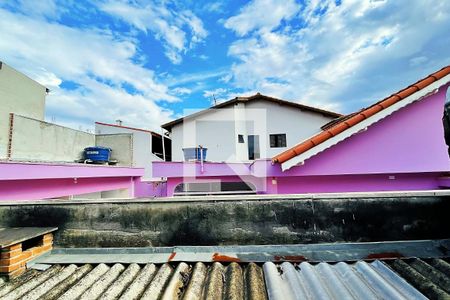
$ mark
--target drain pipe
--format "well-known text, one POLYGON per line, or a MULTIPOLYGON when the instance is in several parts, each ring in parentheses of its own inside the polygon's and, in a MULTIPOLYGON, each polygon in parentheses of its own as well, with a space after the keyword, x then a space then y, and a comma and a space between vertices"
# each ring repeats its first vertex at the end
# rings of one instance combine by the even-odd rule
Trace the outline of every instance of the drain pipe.
POLYGON ((202 150, 203 148, 200 144, 198 148, 200 152, 201 171, 202 175, 204 172, 204 163, 203 152, 202 150))
POLYGON ((163 157, 163 161, 167 161, 166 158, 165 148, 164 137, 164 130, 165 129, 161 128, 162 145, 163 157))

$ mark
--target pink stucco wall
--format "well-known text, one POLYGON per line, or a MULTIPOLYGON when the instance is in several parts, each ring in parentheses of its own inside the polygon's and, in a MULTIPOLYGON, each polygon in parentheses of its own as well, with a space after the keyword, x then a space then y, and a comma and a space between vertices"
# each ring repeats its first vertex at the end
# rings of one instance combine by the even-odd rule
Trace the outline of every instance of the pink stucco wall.
POLYGON ((205 163, 202 171, 199 163, 167 162, 153 163, 153 176, 168 178, 168 195, 170 196, 175 186, 184 180, 191 182, 209 179, 226 181, 239 178, 244 181, 257 182, 258 193, 297 193, 330 192, 410 190, 429 190, 444 187, 442 175, 450 172, 450 162, 445 144, 442 122, 443 110, 447 86, 443 86, 435 93, 400 110, 370 126, 366 131, 358 133, 330 148, 306 160, 304 165, 294 167, 283 173, 279 164, 274 165, 268 160, 258 160, 252 163, 205 163), (260 184, 258 179, 264 179, 265 184, 260 184))
POLYGON ((76 180, 67 178, 57 179, 14 180, 6 180, 0 181, 0 200, 29 200, 64 197, 72 195, 77 195, 89 193, 113 190, 126 188, 130 188, 132 179, 124 177, 105 177, 103 178, 80 178, 76 180))
POLYGON ((436 174, 377 174, 375 175, 351 175, 329 176, 286 177, 277 178, 277 184, 269 187, 270 193, 279 194, 306 193, 325 193, 348 192, 394 191, 430 190, 438 189, 439 186, 436 174))
POLYGON ((163 181, 156 181, 152 182, 148 181, 135 180, 134 185, 134 197, 166 197, 167 195, 167 182, 163 181))
MULTIPOLYGON (((28 163, 10 162, 0 162, 0 200, 13 200, 20 199, 29 200, 62 197, 127 188, 133 193, 136 185, 139 185, 140 177, 144 174, 144 170, 140 168, 118 167, 75 164, 28 163)), ((149 196, 151 191, 147 190, 147 196, 149 196)), ((145 194, 141 190, 140 195, 145 194)))

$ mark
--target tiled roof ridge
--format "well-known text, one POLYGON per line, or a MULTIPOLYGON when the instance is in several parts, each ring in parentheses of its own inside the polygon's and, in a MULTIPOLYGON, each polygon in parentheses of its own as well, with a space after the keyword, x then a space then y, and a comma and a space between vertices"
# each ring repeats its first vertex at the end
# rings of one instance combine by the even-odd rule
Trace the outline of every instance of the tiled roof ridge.
POLYGON ((421 90, 450 73, 450 66, 446 66, 438 71, 433 73, 409 86, 358 112, 342 117, 340 121, 334 124, 331 123, 329 127, 325 125, 323 131, 293 147, 277 155, 272 158, 272 163, 283 163, 307 151, 331 138, 352 127, 364 120, 387 108, 400 101, 421 90))
POLYGON ((183 120, 209 112, 209 111, 225 107, 234 104, 238 102, 248 102, 257 99, 263 99, 269 101, 276 102, 282 105, 285 105, 295 107, 301 110, 306 110, 310 111, 335 118, 338 118, 343 116, 342 114, 328 110, 311 106, 288 100, 286 100, 269 96, 257 92, 256 94, 248 96, 238 96, 229 100, 220 103, 213 106, 209 108, 204 109, 190 115, 185 116, 161 125, 162 128, 167 129, 179 123, 183 122, 183 120))
POLYGON ((250 96, 244 97, 236 97, 237 100, 250 100, 260 98, 265 98, 265 99, 283 103, 290 105, 293 105, 304 108, 304 109, 313 111, 329 115, 331 115, 339 117, 345 116, 341 114, 336 112, 304 104, 294 101, 286 100, 279 98, 265 95, 258 92, 255 94, 250 96), (244 98, 246 99, 241 99, 244 98))

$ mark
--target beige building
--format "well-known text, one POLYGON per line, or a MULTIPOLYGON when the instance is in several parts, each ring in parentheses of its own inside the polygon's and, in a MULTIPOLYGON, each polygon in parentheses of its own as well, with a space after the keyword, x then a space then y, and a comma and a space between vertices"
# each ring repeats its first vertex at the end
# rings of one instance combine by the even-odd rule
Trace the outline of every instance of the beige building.
POLYGON ((12 113, 28 117, 39 120, 44 120, 45 108, 45 97, 48 90, 45 86, 42 85, 0 61, 0 159, 5 159, 7 156, 10 125, 9 125, 10 113, 12 113))

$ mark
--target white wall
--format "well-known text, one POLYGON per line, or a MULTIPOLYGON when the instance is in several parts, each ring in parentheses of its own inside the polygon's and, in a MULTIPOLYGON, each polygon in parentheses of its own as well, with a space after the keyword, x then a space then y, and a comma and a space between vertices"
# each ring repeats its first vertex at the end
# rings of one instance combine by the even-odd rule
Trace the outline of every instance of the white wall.
POLYGON ((231 162, 248 160, 248 135, 259 135, 260 158, 270 158, 291 147, 320 131, 320 127, 334 118, 324 115, 264 100, 245 103, 241 102, 227 108, 217 109, 190 119, 176 125, 172 129, 172 161, 180 161, 184 160, 182 148, 201 146, 208 148, 207 161, 227 161, 231 162), (282 148, 270 148, 270 134, 286 134, 286 140, 287 146, 282 148), (244 135, 244 143, 238 143, 238 134, 244 135))
POLYGON ((15 70, 4 63, 1 63, 0 76, 0 159, 6 158, 9 133, 9 113, 14 113, 40 120, 44 120, 46 88, 23 74, 15 70))
POLYGON ((260 134, 261 157, 270 158, 294 146, 304 140, 321 131, 320 127, 332 120, 333 118, 309 111, 302 111, 292 107, 279 105, 279 104, 267 101, 254 101, 246 104, 247 114, 250 114, 258 124, 267 124, 264 126, 255 126, 255 130, 251 134, 260 134), (270 148, 270 134, 282 134, 286 133, 286 139, 287 147, 279 148, 270 148), (257 114, 254 113, 255 110, 261 110, 261 113, 257 114), (262 111, 266 111, 265 115, 262 111))
POLYGON ((95 123, 95 130, 96 134, 109 134, 128 133, 133 135, 132 142, 132 166, 136 167, 140 167, 146 169, 142 180, 148 180, 152 179, 152 161, 163 161, 161 159, 152 153, 152 136, 150 132, 145 132, 143 131, 120 127, 111 126, 95 123))
POLYGON ((207 161, 236 161, 236 146, 237 136, 235 136, 234 108, 229 109, 225 109, 211 110, 211 112, 201 115, 193 119, 186 120, 182 123, 175 125, 172 129, 171 140, 172 138, 172 161, 183 161, 184 159, 182 148, 186 148, 195 147, 199 145, 208 148, 207 153, 207 161))
POLYGON ((11 160, 18 160, 46 161, 61 162, 72 162, 82 158, 83 154, 84 148, 95 145, 95 135, 54 124, 18 115, 14 115, 14 119, 12 135, 11 160))
POLYGON ((247 145, 248 139, 247 121, 245 105, 244 103, 237 103, 234 108, 235 108, 234 112, 235 122, 235 129, 236 161, 244 161, 248 160, 248 149, 247 145), (238 135, 243 135, 244 143, 238 143, 238 135))

